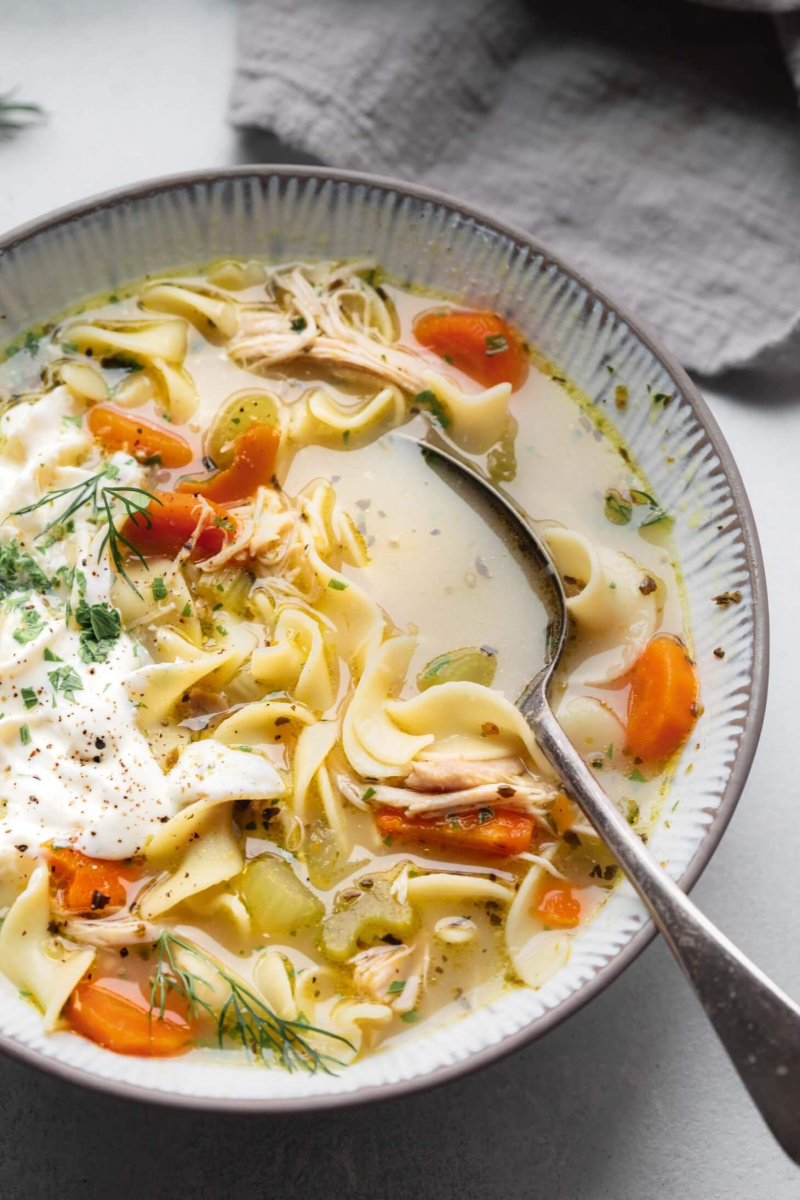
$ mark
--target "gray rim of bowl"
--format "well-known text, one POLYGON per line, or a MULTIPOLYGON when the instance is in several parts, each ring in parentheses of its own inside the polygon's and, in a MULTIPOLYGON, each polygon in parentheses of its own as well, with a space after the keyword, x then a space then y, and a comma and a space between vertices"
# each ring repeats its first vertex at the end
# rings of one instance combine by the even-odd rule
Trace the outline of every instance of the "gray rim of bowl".
MULTIPOLYGON (((690 403, 721 461, 741 522, 753 594, 754 622, 753 666, 748 712, 732 773, 702 843, 678 884, 688 893, 708 863, 730 821, 754 760, 765 712, 769 661, 769 622, 764 563, 751 505, 737 466, 718 425, 701 394, 674 357, 623 308, 521 229, 493 219, 482 211, 435 190, 367 173, 313 167, 257 164, 163 176, 101 194, 51 212, 0 236, 0 270, 5 253, 51 228, 129 201, 199 184, 211 185, 228 179, 281 177, 357 184, 436 204, 511 241, 522 253, 538 255, 577 282, 627 324, 630 329, 668 371, 690 403)), ((182 1108, 261 1114, 320 1111, 398 1098, 445 1084, 496 1062, 554 1029, 608 987, 652 941, 658 931, 649 917, 624 948, 576 992, 527 1027, 464 1060, 408 1080, 365 1088, 353 1093, 282 1099, 247 1100, 163 1092, 101 1077, 53 1059, 0 1034, 0 1049, 18 1060, 71 1082, 122 1097, 182 1108)))

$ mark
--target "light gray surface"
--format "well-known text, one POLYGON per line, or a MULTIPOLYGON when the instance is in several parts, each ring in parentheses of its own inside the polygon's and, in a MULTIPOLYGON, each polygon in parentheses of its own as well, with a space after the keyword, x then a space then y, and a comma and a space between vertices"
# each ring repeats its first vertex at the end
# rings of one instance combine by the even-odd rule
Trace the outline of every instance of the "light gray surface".
MULTIPOLYGON (((479 1075, 426 1095, 360 1110, 290 1119, 224 1118, 137 1105, 81 1091, 0 1059, 0 1196, 8 1200, 48 1197, 138 1199, 142 1196, 337 1198, 388 1200, 541 1196, 551 1200, 715 1200, 789 1200, 800 1195, 800 1176, 763 1129, 666 951, 658 942, 607 992, 547 1039, 479 1075)), ((235 5, 231 0, 142 0, 126 6, 95 0, 39 0, 23 11, 19 0, 0 0, 0 89, 15 82, 52 112, 48 124, 0 147, 0 230, 95 191, 168 171, 246 161, 260 151, 275 156, 274 145, 241 143, 225 125, 224 110, 233 57, 235 5)), ((710 916, 785 988, 800 997, 800 953, 796 931, 800 900, 800 791, 796 784, 796 671, 800 657, 798 521, 800 466, 800 381, 784 385, 757 374, 705 392, 740 465, 761 531, 772 603, 774 669, 761 748, 737 815, 694 895, 710 916)))

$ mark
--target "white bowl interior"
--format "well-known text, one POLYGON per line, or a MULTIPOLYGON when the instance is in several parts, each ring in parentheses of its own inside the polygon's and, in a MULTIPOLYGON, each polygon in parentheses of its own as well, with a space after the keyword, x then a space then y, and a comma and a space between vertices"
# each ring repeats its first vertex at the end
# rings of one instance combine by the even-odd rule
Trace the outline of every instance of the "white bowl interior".
MULTIPOLYGON (((667 510, 675 514, 675 535, 701 678, 704 713, 678 767, 667 807, 650 842, 652 851, 678 880, 706 844, 716 815, 722 827, 740 791, 755 745, 763 700, 762 644, 767 613, 756 612, 758 551, 746 497, 710 417, 699 415, 692 389, 607 302, 526 241, 433 197, 341 175, 268 170, 154 184, 28 232, 0 254, 0 306, 2 341, 94 294, 157 271, 195 265, 222 256, 289 258, 375 256, 392 275, 471 304, 495 308, 507 315, 536 347, 610 416, 667 510), (614 387, 623 380, 631 396, 625 413, 613 408, 614 387), (741 592, 741 602, 725 608, 712 603, 712 597, 732 588, 741 592), (667 406, 651 403, 651 392, 674 396, 667 406), (726 648, 724 661, 712 657, 720 643, 726 648)), ((311 1102, 429 1079, 524 1032, 541 1031, 597 984, 645 922, 645 912, 629 885, 621 885, 592 923, 574 939, 571 958, 562 971, 538 992, 520 989, 446 1027, 405 1040, 334 1076, 297 1074, 230 1066, 225 1061, 124 1059, 67 1033, 44 1037, 38 1015, 7 986, 0 988, 0 1036, 96 1080, 126 1084, 177 1099, 245 1102, 311 1102)))

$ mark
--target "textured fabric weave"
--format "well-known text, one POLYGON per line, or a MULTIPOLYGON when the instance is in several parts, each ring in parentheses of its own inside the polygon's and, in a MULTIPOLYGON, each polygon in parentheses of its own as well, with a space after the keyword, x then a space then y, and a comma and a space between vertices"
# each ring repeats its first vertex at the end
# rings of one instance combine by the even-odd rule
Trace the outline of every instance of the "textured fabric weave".
MULTIPOLYGON (((242 11, 239 62, 232 102, 234 123, 269 130, 294 148, 331 165, 396 176, 445 190, 521 226, 643 318, 690 368, 711 374, 785 346, 800 326, 800 120, 777 28, 768 16, 679 3, 656 5, 627 0, 588 3, 508 0, 249 0, 242 11)), ((789 59, 798 43, 798 15, 776 17, 789 59)), ((788 0, 777 0, 772 7, 786 13, 788 0)))

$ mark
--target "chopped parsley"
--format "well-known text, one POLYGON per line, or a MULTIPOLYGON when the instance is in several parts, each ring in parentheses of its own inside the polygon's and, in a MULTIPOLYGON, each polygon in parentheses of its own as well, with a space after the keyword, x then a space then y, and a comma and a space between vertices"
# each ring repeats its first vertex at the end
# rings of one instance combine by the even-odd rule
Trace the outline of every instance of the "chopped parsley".
POLYGON ((90 605, 82 598, 75 612, 75 619, 82 631, 79 640, 79 656, 84 663, 105 662, 121 631, 121 617, 118 611, 105 603, 90 605))
POLYGON ((451 423, 450 417, 441 402, 432 390, 426 389, 416 395, 413 399, 413 404, 421 408, 426 408, 430 410, 432 416, 438 421, 442 428, 447 428, 451 423))
POLYGON ((374 787, 368 787, 361 797, 362 801, 369 801, 375 796, 376 792, 374 787))
POLYGON ((165 599, 168 594, 168 590, 164 582, 163 577, 156 577, 152 585, 152 592, 154 600, 159 601, 165 599))
POLYGON ((65 665, 47 673, 55 694, 60 692, 71 702, 76 702, 75 691, 84 689, 81 678, 73 668, 65 665))
POLYGON ((388 989, 388 995, 399 995, 404 991, 406 984, 406 980, 393 980, 388 989))
POLYGON ((506 339, 503 335, 492 335, 486 337, 485 341, 486 347, 486 354, 490 356, 496 354, 504 352, 508 350, 508 343, 506 339))
POLYGON ((34 689, 30 687, 23 687, 20 694, 27 710, 36 707, 38 704, 38 697, 34 689))
POLYGON ((635 768, 627 774, 628 780, 635 782, 642 783, 646 782, 646 778, 638 768, 635 768))
POLYGON ((51 647, 45 647, 43 654, 44 660, 50 662, 59 662, 64 661, 49 648, 51 647))
POLYGON ((13 634, 14 639, 21 644, 26 644, 36 639, 45 628, 45 624, 39 612, 32 608, 26 608, 22 614, 22 624, 13 634))
POLYGON ((181 616, 184 618, 188 618, 192 616, 192 608, 190 602, 187 602, 182 611, 181 616))
POLYGON ((416 1023, 420 1018, 420 1013, 416 1010, 412 1010, 401 1014, 401 1020, 405 1023, 411 1024, 416 1023))
POLYGON ((214 525, 228 532, 235 532, 235 526, 229 518, 224 516, 218 516, 214 518, 214 525))
POLYGON ((346 590, 348 586, 347 582, 331 578, 328 583, 328 587, 334 590, 341 591, 346 590))
POLYGON ((291 320, 291 328, 293 332, 302 333, 307 327, 307 322, 305 318, 301 316, 299 316, 291 320))
POLYGON ((46 592, 53 586, 51 581, 30 554, 21 550, 15 540, 0 548, 0 598, 4 598, 14 592, 32 589, 39 592, 46 592))
POLYGON ((31 736, 29 727, 27 723, 20 725, 19 735, 22 745, 28 745, 31 741, 31 736))

